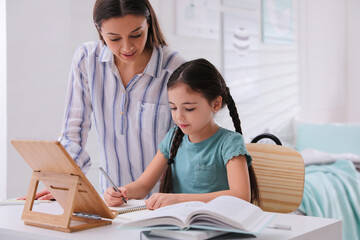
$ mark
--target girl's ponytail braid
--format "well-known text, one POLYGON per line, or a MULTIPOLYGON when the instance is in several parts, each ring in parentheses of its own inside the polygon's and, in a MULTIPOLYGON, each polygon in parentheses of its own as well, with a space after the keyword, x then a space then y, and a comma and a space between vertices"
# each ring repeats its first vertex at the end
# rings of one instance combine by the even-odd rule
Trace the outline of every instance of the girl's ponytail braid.
POLYGON ((230 91, 228 87, 226 87, 225 94, 225 101, 229 110, 229 113, 232 119, 234 126, 235 130, 241 134, 242 134, 241 123, 237 110, 235 103, 230 93, 230 91))
MULTIPOLYGON (((241 124, 240 120, 235 103, 231 95, 228 87, 226 87, 225 94, 225 101, 227 104, 229 111, 231 117, 236 131, 242 134, 241 124)), ((256 178, 254 170, 252 165, 249 165, 248 168, 251 190, 251 202, 260 205, 260 195, 256 178)))
POLYGON ((184 134, 178 126, 173 139, 172 144, 170 151, 170 156, 168 160, 166 169, 162 177, 160 185, 160 192, 163 193, 171 193, 173 192, 172 175, 171 164, 174 163, 174 159, 177 153, 179 147, 183 138, 184 134))

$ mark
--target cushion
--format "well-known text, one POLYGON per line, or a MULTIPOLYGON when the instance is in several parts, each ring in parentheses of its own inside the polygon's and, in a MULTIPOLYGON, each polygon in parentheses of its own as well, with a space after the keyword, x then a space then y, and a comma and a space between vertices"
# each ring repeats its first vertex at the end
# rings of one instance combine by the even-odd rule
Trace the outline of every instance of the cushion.
POLYGON ((344 153, 351 153, 355 154, 360 155, 360 124, 326 124, 310 123, 298 122, 296 126, 296 149, 299 151, 309 148, 311 148, 326 152, 339 154, 344 153))

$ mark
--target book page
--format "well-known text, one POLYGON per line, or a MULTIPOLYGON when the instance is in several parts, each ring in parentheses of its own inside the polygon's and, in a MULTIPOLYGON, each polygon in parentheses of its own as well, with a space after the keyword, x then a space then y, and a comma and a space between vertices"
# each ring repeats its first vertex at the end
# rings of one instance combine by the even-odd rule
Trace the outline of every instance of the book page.
POLYGON ((129 222, 123 225, 123 227, 142 227, 146 226, 165 225, 174 225, 180 228, 184 228, 188 226, 187 220, 193 211, 204 205, 203 202, 192 201, 194 202, 186 202, 172 205, 164 207, 157 209, 146 215, 129 222))
POLYGON ((191 220, 191 224, 198 224, 207 223, 213 226, 224 226, 250 231, 250 227, 252 226, 253 222, 257 220, 264 212, 258 207, 250 203, 239 198, 234 197, 230 196, 220 196, 206 204, 198 210, 194 212, 191 220), (220 224, 219 222, 223 222, 225 224, 220 224))

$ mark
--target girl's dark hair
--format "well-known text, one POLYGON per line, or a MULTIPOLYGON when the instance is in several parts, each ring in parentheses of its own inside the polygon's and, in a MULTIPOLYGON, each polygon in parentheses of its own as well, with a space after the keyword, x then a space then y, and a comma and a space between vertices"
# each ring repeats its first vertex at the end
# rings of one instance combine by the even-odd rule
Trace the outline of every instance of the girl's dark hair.
MULTIPOLYGON (((185 63, 175 70, 172 75, 171 75, 167 84, 167 88, 170 89, 176 86, 180 83, 183 83, 190 87, 193 91, 200 93, 206 98, 209 104, 219 96, 222 96, 222 107, 227 106, 236 131, 242 135, 241 124, 235 103, 223 78, 216 68, 208 61, 204 59, 197 59, 185 63)), ((171 165, 174 161, 178 149, 184 135, 179 126, 174 134, 172 145, 170 151, 170 159, 169 157, 167 168, 162 178, 160 186, 160 192, 168 193, 172 193, 172 176, 171 165)), ((258 187, 254 171, 252 165, 248 165, 251 189, 251 202, 254 203, 260 204, 258 187)))
POLYGON ((103 21, 112 18, 116 18, 131 14, 131 15, 144 16, 147 20, 148 25, 149 23, 149 28, 147 41, 145 47, 148 49, 152 49, 155 45, 158 49, 160 45, 168 46, 167 44, 161 30, 155 13, 151 5, 148 0, 96 0, 93 11, 93 19, 95 26, 98 31, 100 39, 103 40, 101 33, 101 25, 103 21))

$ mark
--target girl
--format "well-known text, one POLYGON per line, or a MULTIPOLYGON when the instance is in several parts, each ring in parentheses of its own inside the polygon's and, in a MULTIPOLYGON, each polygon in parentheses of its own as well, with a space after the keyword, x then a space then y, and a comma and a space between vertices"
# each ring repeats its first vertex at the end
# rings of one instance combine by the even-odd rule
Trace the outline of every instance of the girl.
MULTIPOLYGON (((90 158, 85 150, 88 135, 91 125, 91 115, 93 115, 94 123, 97 133, 100 150, 100 164, 107 172, 110 177, 120 186, 133 181, 139 177, 156 154, 158 145, 173 125, 167 99, 166 84, 171 73, 184 62, 183 57, 168 47, 159 25, 154 11, 148 0, 97 0, 94 5, 93 14, 94 24, 99 34, 100 40, 88 42, 81 45, 74 55, 70 73, 64 120, 60 141, 85 173, 90 169, 90 158)), ((42 199, 52 199, 47 189, 39 192, 35 197, 42 199)), ((108 187, 106 179, 102 175, 100 181, 102 192, 108 187)))
POLYGON ((251 158, 246 149, 241 132, 240 122, 235 104, 222 76, 211 63, 204 59, 197 59, 186 63, 179 67, 171 76, 167 85, 168 89, 168 97, 173 119, 177 126, 171 129, 161 143, 156 156, 138 180, 119 188, 121 193, 115 192, 112 188, 108 188, 104 195, 105 201, 111 206, 123 204, 122 195, 125 199, 144 198, 149 193, 161 176, 160 193, 155 193, 145 202, 148 208, 153 209, 181 202, 194 200, 207 202, 221 195, 232 195, 253 202, 258 202, 259 198, 256 181, 251 162, 251 158), (218 127, 214 121, 214 114, 227 104, 236 132, 218 127))

